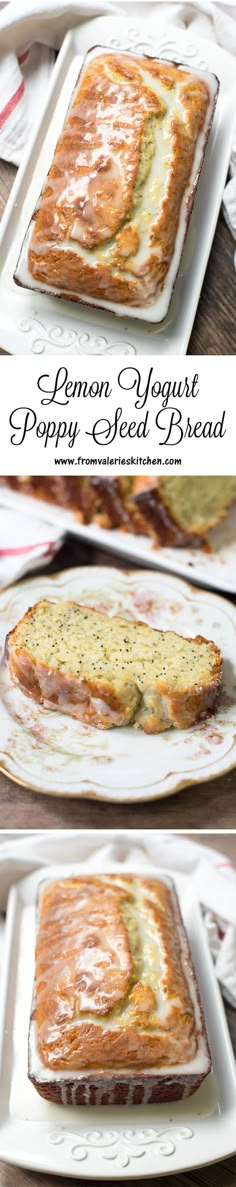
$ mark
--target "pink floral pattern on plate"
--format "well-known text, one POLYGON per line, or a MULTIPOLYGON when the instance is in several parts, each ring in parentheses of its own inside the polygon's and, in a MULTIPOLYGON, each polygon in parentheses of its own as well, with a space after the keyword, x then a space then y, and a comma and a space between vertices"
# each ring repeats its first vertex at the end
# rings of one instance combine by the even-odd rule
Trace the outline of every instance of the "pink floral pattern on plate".
POLYGON ((108 613, 133 620, 143 620, 155 627, 173 630, 190 637, 198 633, 217 642, 224 657, 222 697, 216 713, 190 731, 171 730, 155 736, 148 736, 130 727, 103 732, 62 716, 57 712, 49 712, 36 705, 11 684, 6 665, 1 665, 0 763, 12 776, 39 790, 59 795, 96 795, 101 798, 123 802, 168 795, 185 783, 189 784, 228 771, 236 762, 236 677, 234 668, 236 612, 231 604, 205 591, 195 590, 173 577, 152 571, 125 573, 117 569, 92 567, 65 572, 55 577, 37 577, 32 581, 25 581, 0 595, 1 626, 0 631, 0 646, 4 646, 5 635, 33 602, 45 596, 53 599, 70 598, 108 613))

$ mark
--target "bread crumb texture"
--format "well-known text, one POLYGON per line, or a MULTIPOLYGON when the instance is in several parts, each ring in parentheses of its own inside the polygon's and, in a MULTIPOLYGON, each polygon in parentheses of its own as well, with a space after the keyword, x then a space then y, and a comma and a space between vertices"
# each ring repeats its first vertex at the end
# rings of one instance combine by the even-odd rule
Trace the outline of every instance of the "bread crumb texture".
POLYGON ((105 614, 72 601, 55 603, 43 600, 29 610, 8 637, 7 645, 11 677, 32 697, 47 708, 56 708, 81 720, 104 729, 129 723, 142 728, 148 733, 159 732, 173 725, 182 728, 189 726, 214 708, 220 691, 222 661, 218 647, 200 636, 192 639, 182 637, 174 632, 156 630, 141 622, 131 622, 119 617, 110 617, 105 614))

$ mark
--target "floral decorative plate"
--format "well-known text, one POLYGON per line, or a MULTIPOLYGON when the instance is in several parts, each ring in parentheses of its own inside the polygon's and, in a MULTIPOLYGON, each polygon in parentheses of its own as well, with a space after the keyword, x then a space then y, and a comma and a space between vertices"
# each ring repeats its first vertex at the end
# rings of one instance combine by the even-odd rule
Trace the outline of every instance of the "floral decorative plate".
POLYGON ((39 707, 10 682, 8 670, 3 658, 0 670, 0 766, 10 777, 38 791, 56 795, 89 796, 120 802, 143 800, 167 795, 187 785, 220 775, 236 765, 236 611, 230 603, 205 591, 199 591, 168 575, 142 571, 127 573, 109 568, 83 567, 64 572, 53 577, 36 577, 4 591, 0 597, 0 643, 3 656, 6 635, 32 604, 45 596, 54 600, 72 599, 111 614, 120 614, 131 620, 142 620, 157 628, 170 629, 187 636, 203 635, 219 644, 224 658, 222 695, 216 714, 191 729, 181 731, 172 729, 157 735, 149 736, 130 727, 103 731, 39 707))

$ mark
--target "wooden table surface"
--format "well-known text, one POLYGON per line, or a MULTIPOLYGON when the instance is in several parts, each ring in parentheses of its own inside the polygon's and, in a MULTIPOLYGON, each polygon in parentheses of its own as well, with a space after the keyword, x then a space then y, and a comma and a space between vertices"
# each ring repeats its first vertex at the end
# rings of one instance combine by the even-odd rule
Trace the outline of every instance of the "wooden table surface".
MULTIPOLYGON (((207 1166, 201 1169, 174 1175, 167 1175, 149 1178, 129 1178, 128 1183, 143 1187, 151 1187, 155 1184, 159 1187, 236 1187, 236 1156, 211 1166, 207 1166)), ((61 1187, 73 1187, 73 1184, 79 1184, 83 1187, 88 1187, 96 1181, 90 1178, 82 1179, 78 1178, 74 1179, 62 1177, 57 1178, 51 1175, 34 1172, 0 1163, 0 1187, 61 1187)), ((114 1178, 103 1180, 103 1187, 114 1187, 114 1178)), ((124 1178, 123 1183, 128 1182, 124 1178)))
MULTIPOLYGON (((139 1180, 141 1187, 150 1187, 151 1182, 159 1187, 236 1187, 236 1156, 224 1161, 198 1170, 176 1175, 169 1175, 151 1179, 143 1178, 139 1180)), ((73 1187, 73 1182, 71 1178, 54 1179, 52 1175, 39 1174, 15 1167, 7 1166, 0 1162, 0 1187, 56 1187, 73 1187)), ((228 858, 236 863, 236 837, 224 835, 216 838, 213 834, 205 837, 200 835, 192 834, 192 839, 196 839, 212 848, 218 848, 228 858)), ((233 1047, 236 1057, 236 1011, 230 1006, 226 1004, 225 1009, 233 1047)), ((74 1181, 88 1187, 94 1180, 78 1178, 74 1181)), ((106 1180, 107 1187, 111 1187, 115 1180, 106 1180)), ((132 1178, 131 1183, 139 1182, 132 1178)))
MULTIPOLYGON (((137 828, 210 829, 214 828, 225 829, 236 828, 236 768, 227 774, 204 783, 197 783, 174 795, 158 800, 142 803, 125 804, 102 802, 92 799, 78 799, 49 796, 30 791, 13 782, 0 772, 0 816, 2 828, 84 828, 88 827, 109 828, 137 828)), ((88 545, 72 536, 68 536, 60 552, 51 565, 42 570, 47 575, 62 569, 87 564, 122 567, 122 562, 108 553, 88 545)))
MULTIPOLYGON (((224 221, 222 214, 220 213, 213 244, 206 272, 200 299, 187 353, 191 355, 211 354, 235 354, 235 298, 236 284, 233 260, 234 252, 234 246, 231 234, 224 221)), ((17 168, 0 160, 0 219, 7 201, 17 168)))

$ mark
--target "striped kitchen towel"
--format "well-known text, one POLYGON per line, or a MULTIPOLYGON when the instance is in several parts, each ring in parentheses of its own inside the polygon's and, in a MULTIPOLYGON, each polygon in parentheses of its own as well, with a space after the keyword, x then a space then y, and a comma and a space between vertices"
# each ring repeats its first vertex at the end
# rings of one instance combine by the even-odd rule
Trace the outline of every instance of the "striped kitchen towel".
POLYGON ((26 513, 19 512, 10 508, 0 505, 0 590, 16 581, 30 570, 35 570, 42 565, 49 563, 62 545, 63 538, 58 526, 54 526, 41 519, 34 518, 26 513))
POLYGON ((69 0, 67 5, 61 0, 13 0, 4 6, 0 14, 0 157, 9 162, 19 165, 33 128, 47 89, 56 55, 56 51, 60 46, 69 27, 112 12, 117 16, 118 6, 105 0, 95 0, 91 3, 86 0, 69 0))

